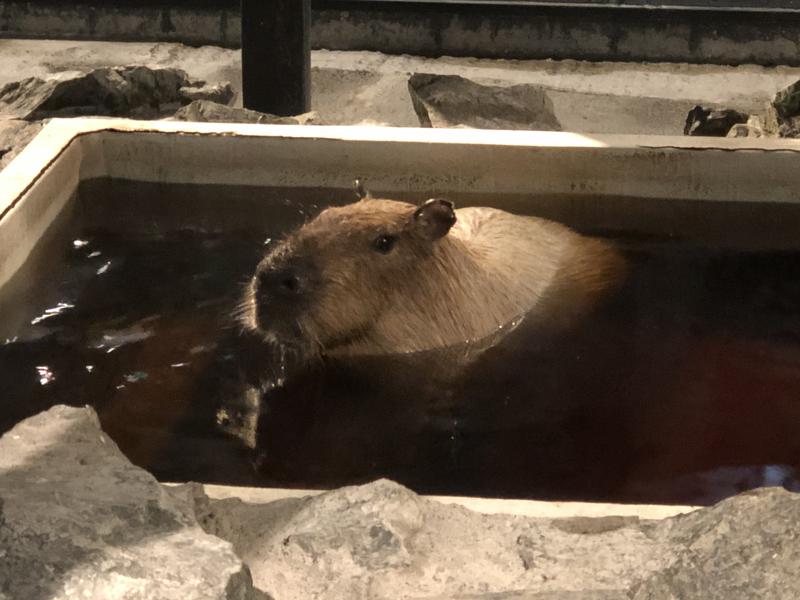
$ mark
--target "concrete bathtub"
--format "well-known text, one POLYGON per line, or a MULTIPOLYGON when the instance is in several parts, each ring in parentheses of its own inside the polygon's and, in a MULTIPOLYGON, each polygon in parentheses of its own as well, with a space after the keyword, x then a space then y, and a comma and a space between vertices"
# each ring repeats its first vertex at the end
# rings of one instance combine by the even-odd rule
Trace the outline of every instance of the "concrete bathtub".
MULTIPOLYGON (((630 233, 656 240, 680 239, 722 247, 764 250, 798 250, 800 223, 800 141, 622 136, 585 136, 567 133, 405 129, 350 127, 224 125, 96 119, 56 120, 50 123, 0 176, 0 338, 11 338, 31 317, 24 301, 47 254, 40 251, 48 237, 60 236, 58 222, 75 209, 79 197, 85 218, 137 227, 153 218, 173 226, 232 229, 257 217, 260 203, 275 201, 268 193, 259 198, 259 189, 323 190, 334 190, 338 202, 348 197, 354 177, 362 177, 376 194, 418 201, 432 195, 450 196, 458 205, 481 204, 560 220, 584 232, 616 236, 630 233), (176 185, 187 191, 173 206, 164 190, 176 185), (94 214, 90 207, 94 200, 111 204, 94 214), (115 189, 124 191, 111 202, 115 189)), ((472 503, 484 510, 537 511, 536 504, 500 504, 488 509, 476 500, 472 503)), ((261 497, 293 493, 264 490, 261 497)), ((595 510, 572 508, 567 513, 595 510)))

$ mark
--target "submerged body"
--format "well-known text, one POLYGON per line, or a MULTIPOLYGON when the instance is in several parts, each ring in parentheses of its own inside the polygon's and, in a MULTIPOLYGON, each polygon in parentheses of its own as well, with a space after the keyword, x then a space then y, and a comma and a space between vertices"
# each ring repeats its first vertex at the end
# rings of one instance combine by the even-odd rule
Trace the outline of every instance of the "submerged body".
POLYGON ((418 352, 482 340, 522 319, 558 327, 567 326, 589 310, 622 280, 625 272, 625 261, 609 244, 577 234, 563 225, 537 218, 517 216, 497 209, 476 207, 455 210, 447 200, 433 199, 420 206, 392 200, 365 198, 348 206, 330 208, 289 236, 260 263, 246 295, 244 317, 245 327, 260 331, 265 338, 308 355, 360 356, 418 352))

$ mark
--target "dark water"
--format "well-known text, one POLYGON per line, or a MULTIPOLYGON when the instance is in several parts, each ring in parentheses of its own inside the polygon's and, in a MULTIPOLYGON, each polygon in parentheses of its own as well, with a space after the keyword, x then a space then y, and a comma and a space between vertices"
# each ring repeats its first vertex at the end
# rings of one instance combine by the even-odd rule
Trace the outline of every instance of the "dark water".
POLYGON ((269 213, 253 218, 250 194, 232 195, 224 216, 197 201, 188 209, 174 190, 119 189, 101 204, 91 189, 78 200, 75 216, 54 241, 36 284, 25 292, 26 325, 0 347, 0 431, 56 403, 95 406, 105 429, 131 459, 163 479, 321 488, 389 476, 425 493, 619 501, 708 502, 764 483, 795 486, 800 453, 800 250, 736 250, 697 240, 624 241, 635 267, 625 291, 574 331, 553 336, 520 327, 499 344, 467 362, 464 350, 347 363, 332 361, 305 369, 259 399, 260 416, 247 444, 230 432, 243 429, 252 366, 265 358, 252 340, 242 339, 230 318, 241 288, 270 241, 317 210, 324 200, 349 201, 347 191, 292 194, 273 189, 269 213))

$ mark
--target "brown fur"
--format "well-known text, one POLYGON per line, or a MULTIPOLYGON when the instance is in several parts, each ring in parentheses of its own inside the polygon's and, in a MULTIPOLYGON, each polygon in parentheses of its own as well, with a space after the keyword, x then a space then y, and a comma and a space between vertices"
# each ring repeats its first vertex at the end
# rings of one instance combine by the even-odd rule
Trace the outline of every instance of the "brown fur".
MULTIPOLYGON (((366 197, 354 204, 328 209, 294 233, 260 263, 259 272, 289 260, 311 261, 320 277, 308 307, 293 316, 307 350, 330 354, 357 355, 413 352, 445 347, 484 338, 522 318, 567 325, 590 309, 624 275, 624 261, 612 247, 599 240, 583 237, 562 225, 539 218, 523 217, 490 208, 466 208, 455 211, 457 221, 445 236, 430 240, 413 216, 419 207, 407 203, 366 197), (383 233, 398 236, 395 248, 385 255, 374 250, 373 241, 383 233)), ((255 277, 244 302, 246 327, 255 327, 255 277)), ((265 336, 280 342, 286 341, 268 324, 260 324, 265 336)))

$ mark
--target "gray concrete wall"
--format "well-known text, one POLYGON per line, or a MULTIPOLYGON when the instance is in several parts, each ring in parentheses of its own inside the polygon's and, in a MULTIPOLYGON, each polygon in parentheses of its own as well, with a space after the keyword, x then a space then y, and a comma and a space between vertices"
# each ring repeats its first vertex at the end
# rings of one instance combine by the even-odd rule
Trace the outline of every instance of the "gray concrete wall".
MULTIPOLYGON (((318 2, 313 14, 312 39, 313 47, 340 50, 373 50, 393 54, 472 56, 478 57, 539 59, 543 58, 630 61, 663 61, 725 64, 800 65, 800 12, 749 12, 573 7, 494 7, 389 3, 367 6, 362 2, 318 2)), ((145 41, 172 41, 195 45, 211 44, 229 47, 238 47, 241 34, 239 11, 223 2, 185 2, 173 8, 124 3, 68 3, 53 1, 36 2, 0 2, 0 37, 145 41)))

